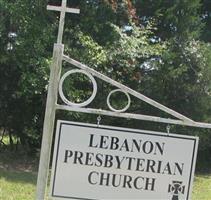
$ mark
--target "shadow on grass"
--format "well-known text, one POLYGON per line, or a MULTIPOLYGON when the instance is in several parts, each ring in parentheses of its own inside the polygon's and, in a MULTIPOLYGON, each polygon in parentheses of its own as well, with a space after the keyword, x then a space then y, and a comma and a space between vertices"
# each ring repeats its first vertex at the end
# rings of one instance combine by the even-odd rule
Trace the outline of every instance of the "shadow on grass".
POLYGON ((31 184, 36 185, 37 174, 34 172, 24 172, 12 171, 8 171, 0 169, 0 179, 5 179, 6 181, 20 183, 27 183, 31 184))
POLYGON ((204 174, 196 174, 197 178, 211 179, 211 173, 209 172, 208 174, 202 173, 204 174))

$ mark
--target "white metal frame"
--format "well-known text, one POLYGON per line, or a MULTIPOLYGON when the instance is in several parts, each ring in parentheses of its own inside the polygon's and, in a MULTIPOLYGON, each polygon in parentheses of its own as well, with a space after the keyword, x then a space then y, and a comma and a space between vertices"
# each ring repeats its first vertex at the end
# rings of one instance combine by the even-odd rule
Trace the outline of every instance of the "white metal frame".
POLYGON ((93 101, 97 93, 97 84, 95 80, 91 74, 83 70, 76 69, 72 69, 74 70, 71 70, 65 73, 62 77, 59 84, 59 93, 60 97, 63 101, 65 103, 70 106, 81 107, 87 106, 89 104, 93 101), (93 91, 91 96, 85 101, 81 103, 74 103, 68 100, 65 96, 63 92, 63 83, 66 78, 70 75, 76 73, 80 73, 85 75, 91 80, 93 87, 93 91))
POLYGON ((189 118, 188 118, 181 114, 161 104, 126 86, 112 79, 81 63, 65 55, 63 55, 63 60, 73 65, 78 68, 80 68, 85 74, 85 72, 106 82, 118 88, 118 89, 114 90, 110 92, 107 98, 107 104, 110 109, 111 110, 105 110, 89 108, 81 108, 80 106, 76 106, 72 107, 65 105, 58 105, 57 103, 57 109, 72 111, 73 111, 96 114, 105 115, 117 117, 129 118, 143 120, 163 123, 180 125, 197 127, 206 128, 211 128, 211 124, 205 123, 196 122, 189 118), (155 116, 144 115, 140 114, 128 113, 124 113, 129 107, 131 102, 130 97, 129 95, 133 96, 157 108, 171 115, 178 119, 163 118, 155 116), (117 110, 112 107, 109 102, 110 97, 112 93, 117 92, 117 91, 121 91, 126 95, 128 99, 128 103, 126 107, 125 108, 121 110, 117 110))
POLYGON ((114 89, 116 90, 111 91, 107 97, 107 104, 110 110, 116 112, 124 112, 130 107, 131 101, 129 94, 127 93, 123 90, 119 89, 114 89), (115 92, 121 92, 125 94, 127 98, 128 103, 127 104, 124 108, 120 109, 117 109, 113 108, 110 102, 110 98, 113 93, 117 93, 115 92))
POLYGON ((55 118, 56 110, 63 110, 101 115, 105 115, 114 117, 118 117, 142 120, 171 124, 183 125, 188 126, 204 128, 211 128, 211 124, 205 123, 196 122, 173 110, 149 98, 118 82, 75 60, 69 57, 63 53, 64 49, 64 45, 62 43, 62 38, 64 26, 65 14, 66 12, 79 14, 80 10, 78 9, 74 9, 66 7, 67 0, 62 0, 62 4, 61 7, 51 6, 47 6, 47 10, 61 11, 60 17, 59 28, 57 42, 54 46, 53 55, 53 61, 51 66, 51 70, 48 91, 44 123, 43 129, 43 133, 41 151, 37 183, 36 200, 44 200, 45 198, 46 188, 48 177, 49 166, 51 149, 54 126, 55 122, 55 118), (91 81, 93 85, 93 92, 90 98, 84 102, 78 103, 71 102, 67 99, 63 93, 62 87, 64 81, 69 75, 76 73, 81 73, 88 77, 91 81), (131 101, 130 96, 133 96, 167 113, 176 118, 176 119, 163 118, 155 116, 144 115, 140 114, 128 113, 124 112, 130 107, 131 101), (90 108, 85 107, 93 101, 97 93, 97 84, 94 77, 106 82, 118 88, 109 93, 106 101, 108 106, 109 110, 105 110, 90 108), (126 106, 122 109, 118 110, 112 107, 110 103, 110 99, 111 95, 116 92, 122 92, 126 95, 128 102, 126 106), (61 77, 62 61, 65 61, 78 68, 67 72, 61 77), (65 105, 60 105, 57 103, 58 97, 58 92, 65 105))

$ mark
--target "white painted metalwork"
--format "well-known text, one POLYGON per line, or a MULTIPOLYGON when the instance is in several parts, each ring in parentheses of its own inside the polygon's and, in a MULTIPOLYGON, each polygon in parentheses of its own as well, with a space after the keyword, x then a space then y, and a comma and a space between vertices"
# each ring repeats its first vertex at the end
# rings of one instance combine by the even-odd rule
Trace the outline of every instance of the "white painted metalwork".
POLYGON ((100 124, 101 118, 100 114, 97 118, 97 125, 99 128, 100 124))
POLYGON ((73 59, 68 57, 69 56, 64 55, 62 59, 69 63, 92 74, 94 76, 116 87, 141 100, 169 114, 175 117, 187 122, 192 122, 194 121, 177 112, 147 97, 142 94, 137 92, 130 88, 108 77, 85 65, 73 59))
POLYGON ((130 107, 131 101, 129 94, 124 91, 123 91, 120 89, 116 89, 112 91, 111 91, 108 96, 107 99, 107 104, 110 110, 114 111, 115 112, 124 112, 130 107), (115 93, 116 92, 121 92, 125 94, 127 98, 128 102, 126 106, 122 109, 116 109, 112 107, 110 102, 110 98, 113 93, 115 93))
POLYGON ((60 105, 57 105, 57 109, 79 112, 97 114, 105 115, 110 116, 127 118, 143 120, 149 121, 156 122, 171 124, 175 124, 180 125, 197 127, 204 128, 211 128, 211 124, 207 123, 204 123, 196 122, 173 110, 147 97, 142 94, 137 92, 126 86, 112 79, 81 63, 65 55, 63 55, 63 60, 87 72, 88 72, 94 76, 112 85, 131 95, 167 113, 178 119, 175 119, 163 118, 159 117, 146 115, 129 113, 125 113, 113 112, 105 110, 89 108, 82 108, 76 109, 72 107, 68 107, 60 105))
POLYGON ((194 122, 186 122, 181 120, 175 119, 170 119, 147 115, 138 114, 130 113, 122 113, 105 110, 100 109, 88 108, 72 107, 64 105, 61 105, 57 104, 56 107, 59 110, 63 110, 75 112, 79 112, 93 114, 110 116, 114 117, 118 117, 130 119, 134 119, 146 121, 157 122, 162 123, 179 125, 186 126, 196 127, 203 128, 207 128, 211 129, 211 124, 206 123, 194 122))
POLYGON ((51 150, 55 118, 56 106, 58 95, 59 80, 60 78, 63 55, 64 45, 62 45, 62 41, 64 26, 65 14, 66 12, 75 13, 79 13, 80 9, 67 9, 66 4, 68 0, 62 0, 62 4, 61 8, 53 6, 48 6, 47 9, 51 10, 60 11, 60 19, 58 35, 57 40, 57 44, 54 45, 53 56, 53 61, 51 65, 51 69, 50 76, 48 91, 46 106, 45 116, 43 130, 42 142, 38 176, 37 181, 36 196, 36 200, 45 200, 45 193, 48 179, 48 175, 50 159, 51 150))
MULTIPOLYGON (((193 182, 198 143, 198 138, 193 136, 180 135, 176 134, 169 134, 167 138, 165 132, 160 132, 121 128, 117 127, 92 124, 58 120, 55 140, 52 169, 51 184, 50 190, 53 198, 64 200, 70 199, 109 200, 139 200, 137 199, 165 200, 176 199, 169 195, 169 184, 176 180, 181 180, 185 186, 186 195, 178 197, 179 199, 188 200, 191 193, 191 186, 193 182), (127 187, 123 189, 123 175, 129 175, 134 178, 142 176, 156 179, 154 183, 153 190, 148 189, 144 190, 142 187, 134 187, 137 183, 137 181, 132 181, 132 187, 127 187), (80 155, 74 153, 80 151, 83 160, 90 159, 88 163, 93 166, 85 165, 84 160, 82 163, 73 161, 80 155), (147 170, 147 165, 145 160, 153 159, 155 170, 147 170), (104 166, 107 160, 104 156, 109 153, 110 158, 114 157, 109 168, 104 166), (115 174, 119 184, 112 188, 112 174, 115 174), (90 174, 94 172, 101 172, 105 174, 100 179, 90 174), (99 147, 99 137, 108 138, 104 141, 104 148, 99 147), (95 164, 98 160, 96 154, 104 158, 99 166, 95 164), (132 141, 141 141, 138 148, 133 148, 132 141), (122 151, 121 147, 125 142, 129 144, 128 150, 122 151), (173 170, 175 163, 181 166, 181 172, 173 170), (151 150, 144 144, 148 144, 152 143, 151 150), (163 169, 158 172, 154 172, 158 169, 158 165, 163 169), (140 157, 145 162, 136 162, 140 157), (155 147, 160 143, 160 151, 155 147), (121 163, 117 161, 116 157, 120 157, 121 163), (168 162, 170 168, 165 171, 168 162), (140 164, 140 170, 137 170, 137 164, 140 164), (117 144, 109 148, 108 146, 115 143, 117 144), (130 162, 127 158, 130 158, 135 162, 130 162), (117 138, 114 143, 113 138, 117 138), (89 144, 91 139, 93 144, 89 144), (90 181, 90 177, 94 182, 90 181)), ((138 186, 141 186, 145 181, 142 179, 138 181, 138 186)), ((150 181, 149 187, 152 182, 150 181)))
POLYGON ((79 14, 80 12, 80 10, 79 9, 71 8, 66 7, 67 3, 67 0, 62 0, 62 4, 61 7, 48 5, 47 8, 47 10, 58 11, 60 12, 60 17, 59 28, 57 42, 58 44, 62 44, 62 40, 64 27, 65 16, 66 12, 69 13, 79 14))
POLYGON ((167 134, 169 135, 171 127, 168 123, 168 125, 166 127, 167 134))
POLYGON ((75 69, 73 70, 71 70, 65 73, 62 77, 59 84, 59 92, 60 96, 64 103, 65 103, 70 106, 82 107, 86 106, 92 102, 96 95, 97 91, 97 84, 95 80, 91 74, 83 70, 75 69), (93 87, 93 91, 91 96, 85 101, 81 103, 74 103, 67 99, 64 94, 63 91, 63 83, 66 78, 70 75, 76 73, 80 73, 85 75, 91 80, 93 87))
POLYGON ((46 187, 48 178, 49 165, 50 159, 52 141, 54 126, 55 116, 56 110, 56 106, 58 95, 58 88, 61 71, 62 59, 64 45, 59 44, 55 44, 54 46, 53 61, 51 67, 50 77, 48 91, 44 122, 43 131, 42 142, 40 160, 39 166, 39 170, 37 182, 36 199, 37 200, 44 200, 46 187))
POLYGON ((37 181, 36 200, 45 200, 45 192, 47 183, 51 149, 55 118, 56 110, 63 110, 101 115, 105 115, 114 117, 118 117, 142 120, 156 122, 171 124, 181 125, 204 128, 211 128, 211 124, 205 123, 196 122, 185 116, 167 107, 120 83, 75 60, 63 54, 64 46, 62 45, 62 41, 64 26, 65 12, 78 14, 80 11, 79 9, 67 8, 67 0, 62 0, 62 4, 61 7, 53 6, 47 6, 47 10, 59 11, 60 13, 59 32, 58 30, 57 44, 54 45, 53 57, 53 61, 51 67, 50 79, 49 83, 47 100, 46 107, 42 141, 41 152, 38 177, 37 181), (93 87, 93 92, 90 98, 84 102, 77 104, 69 101, 64 95, 62 89, 63 82, 65 78, 69 75, 76 73, 82 73, 87 76, 92 81, 93 87), (97 85, 94 76, 116 87, 118 89, 113 91, 108 95, 107 100, 108 106, 111 110, 106 110, 90 108, 85 108, 81 106, 86 106, 93 101, 96 95, 97 91, 97 85), (131 102, 130 95, 135 97, 171 115, 177 119, 162 118, 156 116, 142 115, 143 114, 125 113, 125 112, 129 107, 131 102), (128 99, 128 103, 126 107, 120 110, 114 109, 110 104, 110 95, 117 91, 120 91, 126 94, 128 99), (61 68, 62 66, 62 61, 65 61, 73 65, 78 68, 66 73, 60 81, 61 68), (57 105, 58 91, 63 101, 68 105, 57 105))

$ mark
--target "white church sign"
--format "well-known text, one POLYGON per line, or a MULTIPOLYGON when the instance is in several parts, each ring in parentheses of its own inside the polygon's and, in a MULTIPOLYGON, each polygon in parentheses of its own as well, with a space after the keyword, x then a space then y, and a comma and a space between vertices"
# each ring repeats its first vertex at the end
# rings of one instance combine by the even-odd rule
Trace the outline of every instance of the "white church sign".
POLYGON ((51 196, 55 199, 88 199, 92 200, 97 199, 155 199, 176 200, 189 199, 191 191, 197 154, 198 141, 198 137, 162 133, 158 132, 119 128, 108 126, 100 126, 89 124, 62 121, 58 121, 55 143, 51 184, 51 196))

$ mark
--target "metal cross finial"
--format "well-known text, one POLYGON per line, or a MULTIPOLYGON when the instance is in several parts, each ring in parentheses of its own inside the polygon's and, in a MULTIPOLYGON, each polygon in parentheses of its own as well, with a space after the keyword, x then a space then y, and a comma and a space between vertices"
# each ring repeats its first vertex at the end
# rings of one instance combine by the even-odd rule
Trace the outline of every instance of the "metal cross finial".
POLYGON ((59 11, 60 13, 60 17, 59 28, 57 42, 58 44, 62 44, 62 40, 64 27, 65 14, 66 12, 71 13, 78 14, 80 13, 80 9, 70 8, 67 7, 67 0, 62 0, 62 4, 61 7, 48 5, 47 8, 47 10, 59 11))

